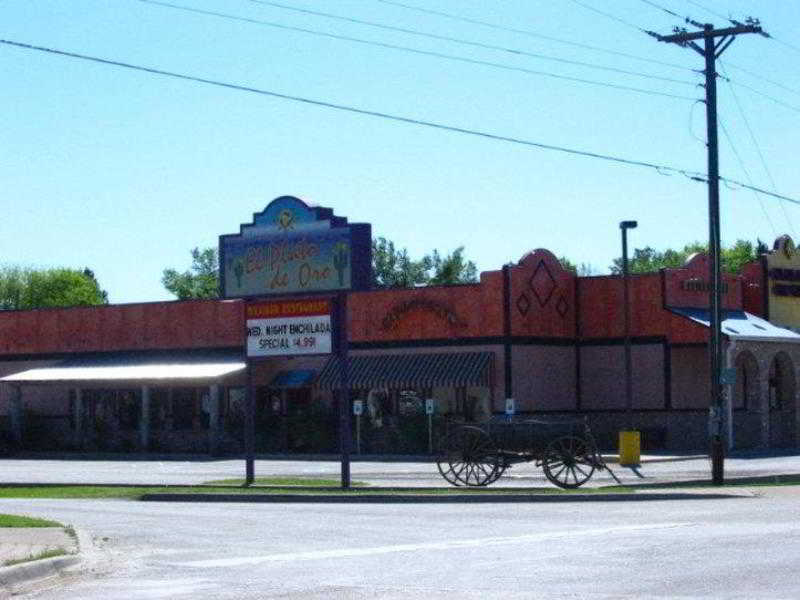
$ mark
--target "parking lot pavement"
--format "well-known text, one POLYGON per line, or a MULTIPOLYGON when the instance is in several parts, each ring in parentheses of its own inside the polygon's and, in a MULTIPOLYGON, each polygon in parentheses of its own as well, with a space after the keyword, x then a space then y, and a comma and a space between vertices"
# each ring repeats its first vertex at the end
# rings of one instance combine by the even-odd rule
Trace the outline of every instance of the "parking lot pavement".
MULTIPOLYGON (((180 485, 205 483, 209 481, 244 477, 245 463, 240 459, 211 460, 202 456, 192 460, 142 460, 132 456, 121 456, 116 460, 90 460, 75 458, 56 460, 52 458, 0 459, 0 483, 46 483, 55 484, 76 483, 154 485, 180 485)), ((651 456, 642 456, 642 464, 635 468, 622 467, 609 461, 609 465, 623 484, 665 484, 677 482, 710 480, 711 465, 707 456, 651 456)), ((411 462, 354 460, 351 465, 352 478, 374 486, 443 487, 448 485, 440 475, 433 461, 419 459, 411 462)), ((726 479, 800 474, 800 454, 753 454, 728 457, 725 462, 726 479)), ((282 476, 339 478, 340 462, 336 460, 304 460, 300 455, 281 459, 257 460, 255 466, 256 477, 282 476)), ((551 486, 540 469, 531 462, 513 466, 494 486, 528 487, 551 486)), ((616 483, 609 473, 600 471, 595 474, 587 485, 604 486, 616 483)))

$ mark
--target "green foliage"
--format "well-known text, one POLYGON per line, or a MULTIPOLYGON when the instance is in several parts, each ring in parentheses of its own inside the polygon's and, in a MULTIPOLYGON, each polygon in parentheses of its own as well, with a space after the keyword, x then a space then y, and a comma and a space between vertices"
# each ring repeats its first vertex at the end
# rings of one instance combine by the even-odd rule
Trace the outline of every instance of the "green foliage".
POLYGON ((7 514, 0 514, 0 528, 40 528, 63 527, 63 525, 57 522, 43 519, 30 517, 7 514))
POLYGON ((574 275, 583 277, 595 274, 595 268, 589 263, 581 263, 577 265, 570 260, 565 255, 557 258, 564 269, 570 272, 574 275))
POLYGON ((477 282, 477 269, 473 261, 464 259, 464 246, 443 257, 436 250, 418 260, 411 259, 406 249, 398 250, 392 241, 379 237, 372 241, 373 287, 386 288, 412 287, 420 285, 441 285, 477 282))
POLYGON ((0 267, 0 310, 21 310, 58 307, 99 305, 108 303, 107 292, 101 289, 92 271, 87 268, 82 270, 66 268, 33 269, 16 266, 0 267))
MULTIPOLYGON (((681 250, 667 249, 662 252, 648 246, 642 249, 636 248, 629 260, 629 269, 631 273, 645 273, 657 271, 662 268, 677 268, 682 267, 691 254, 707 252, 707 244, 696 242, 685 245, 681 250)), ((734 273, 739 273, 744 265, 757 259, 759 255, 767 251, 765 244, 758 239, 755 245, 750 241, 738 239, 732 247, 722 248, 721 262, 723 271, 734 273)), ((610 268, 613 274, 622 274, 622 258, 616 258, 610 268)))
POLYGON ((216 298, 219 296, 219 263, 216 248, 211 247, 201 250, 196 247, 191 250, 192 262, 190 269, 181 273, 173 269, 164 269, 162 277, 162 283, 166 289, 180 300, 216 298))

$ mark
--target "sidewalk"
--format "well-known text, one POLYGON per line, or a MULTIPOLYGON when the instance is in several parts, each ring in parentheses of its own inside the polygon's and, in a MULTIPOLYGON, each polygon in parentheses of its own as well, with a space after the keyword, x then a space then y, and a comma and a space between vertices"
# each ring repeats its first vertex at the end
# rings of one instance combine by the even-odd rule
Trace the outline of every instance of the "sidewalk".
POLYGON ((79 549, 76 539, 60 527, 47 528, 37 527, 0 527, 0 599, 5 598, 19 591, 20 586, 39 580, 57 575, 80 562, 79 549), (54 557, 29 560, 47 551, 64 550, 67 554, 54 557), (24 561, 14 565, 6 566, 7 561, 24 561))

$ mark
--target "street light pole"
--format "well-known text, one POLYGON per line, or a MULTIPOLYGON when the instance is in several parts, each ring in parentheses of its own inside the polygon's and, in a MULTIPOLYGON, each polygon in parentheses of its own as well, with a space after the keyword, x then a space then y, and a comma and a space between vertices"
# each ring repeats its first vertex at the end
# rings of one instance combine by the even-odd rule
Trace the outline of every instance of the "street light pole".
POLYGON ((622 221, 620 224, 622 239, 622 254, 623 270, 624 304, 625 366, 625 383, 627 426, 628 431, 633 431, 632 398, 631 347, 630 320, 630 301, 629 278, 629 270, 627 240, 627 231, 634 228, 638 225, 636 221, 622 221))

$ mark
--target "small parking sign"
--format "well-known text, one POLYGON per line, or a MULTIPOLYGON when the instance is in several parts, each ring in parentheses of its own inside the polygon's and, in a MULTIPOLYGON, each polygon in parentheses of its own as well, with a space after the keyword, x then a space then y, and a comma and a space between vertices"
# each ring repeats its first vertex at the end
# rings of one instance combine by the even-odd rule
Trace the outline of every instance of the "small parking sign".
POLYGON ((354 415, 359 416, 363 414, 363 401, 361 400, 355 400, 353 404, 353 411, 354 415))
POLYGON ((513 398, 507 398, 506 401, 505 410, 505 414, 509 416, 511 416, 515 414, 515 402, 513 398))
POLYGON ((432 398, 428 398, 425 402, 425 410, 427 415, 433 415, 434 413, 434 401, 432 398))

